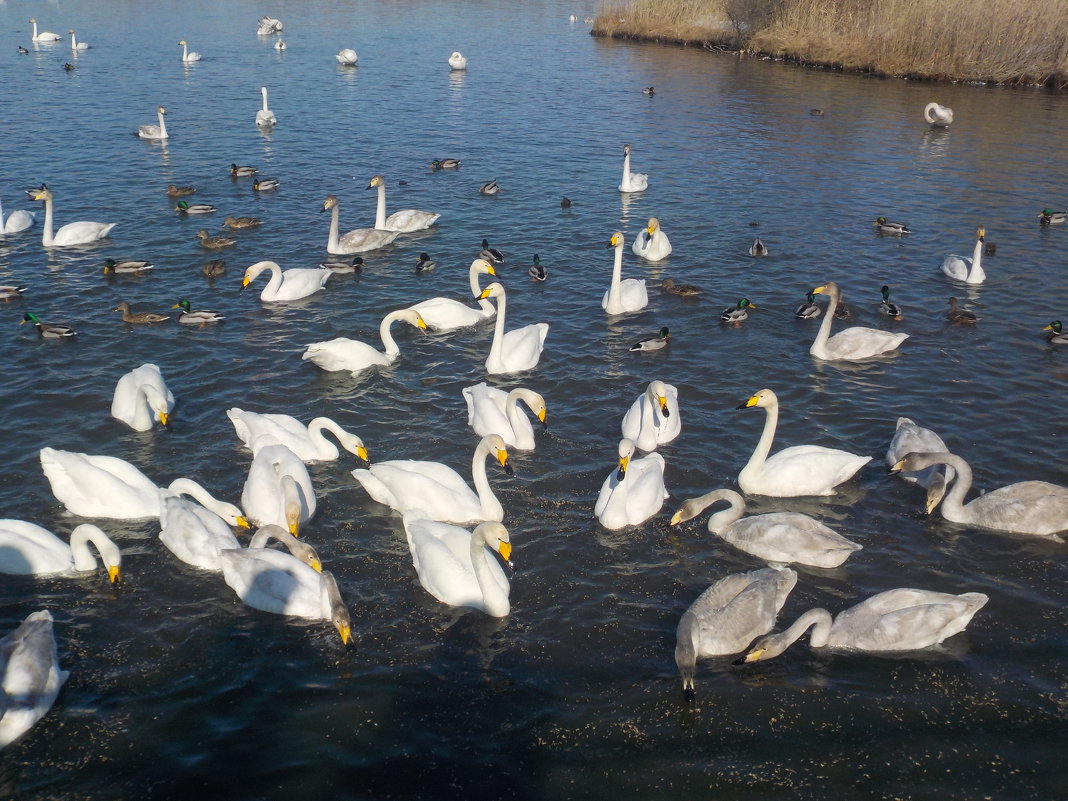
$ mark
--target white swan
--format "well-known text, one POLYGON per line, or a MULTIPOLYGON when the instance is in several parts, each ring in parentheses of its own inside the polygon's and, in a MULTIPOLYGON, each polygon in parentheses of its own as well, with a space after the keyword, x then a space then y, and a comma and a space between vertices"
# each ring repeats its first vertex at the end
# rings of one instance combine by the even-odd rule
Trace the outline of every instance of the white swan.
POLYGON ((343 449, 368 462, 368 453, 361 438, 347 431, 330 418, 321 416, 314 418, 306 425, 291 415, 249 412, 235 407, 225 412, 235 428, 236 435, 247 447, 260 449, 271 444, 283 444, 305 462, 336 460, 340 454, 337 446, 323 435, 324 430, 335 434, 343 449))
POLYGON ((613 269, 611 284, 602 299, 602 307, 609 315, 640 311, 648 304, 648 298, 645 279, 621 279, 622 260, 624 241, 623 234, 617 231, 612 236, 607 246, 615 249, 613 269))
POLYGON ((273 524, 286 528, 294 537, 298 535, 300 524, 310 520, 316 510, 316 499, 311 478, 303 461, 284 445, 271 444, 261 447, 257 447, 241 494, 241 504, 250 523, 260 526, 273 524))
POLYGON ((90 243, 106 237, 116 224, 85 221, 72 222, 62 226, 53 236, 53 194, 43 183, 41 188, 33 193, 32 199, 45 202, 45 218, 42 236, 42 245, 46 247, 63 247, 90 243))
POLYGON ((179 43, 183 48, 182 62, 187 63, 197 62, 202 59, 200 53, 188 51, 188 47, 185 40, 181 40, 179 43))
POLYGON ((491 318, 496 314, 496 309, 489 300, 481 298, 481 289, 478 276, 484 273, 496 277, 496 271, 490 263, 479 257, 472 261, 469 270, 469 283, 472 297, 479 298, 477 308, 453 299, 441 297, 431 298, 408 307, 420 314, 428 328, 437 331, 447 331, 462 327, 470 326, 491 318))
POLYGON ((953 112, 951 108, 943 106, 935 102, 931 102, 926 105, 924 111, 924 118, 926 122, 936 127, 945 127, 949 125, 953 122, 953 112))
POLYGON ((152 363, 146 363, 123 375, 118 381, 115 388, 111 408, 111 416, 123 422, 137 431, 150 431, 157 420, 165 428, 168 424, 168 418, 175 401, 173 394, 167 387, 159 367, 152 363))
POLYGON ((834 487, 848 480, 871 460, 871 456, 859 456, 845 451, 813 445, 791 446, 768 457, 777 426, 778 414, 778 399, 771 389, 762 389, 736 408, 762 407, 766 413, 766 420, 762 435, 749 461, 739 474, 738 481, 740 487, 745 493, 781 497, 834 494, 834 487))
POLYGON ((243 274, 242 289, 247 288, 263 271, 269 271, 271 276, 260 295, 261 301, 269 302, 298 300, 313 295, 322 289, 333 273, 329 269, 317 268, 308 269, 302 268, 294 268, 283 271, 277 263, 272 261, 260 261, 248 267, 243 274))
POLYGON ((358 59, 357 52, 349 47, 338 52, 335 57, 339 64, 346 66, 356 66, 358 59))
POLYGON ((341 255, 365 252, 383 247, 391 243, 400 233, 396 231, 386 231, 375 228, 362 228, 353 230, 340 237, 338 232, 339 220, 339 202, 336 196, 330 195, 325 200, 320 213, 332 209, 331 221, 328 235, 327 252, 334 255, 341 255))
POLYGON ((277 121, 274 112, 268 108, 267 97, 267 87, 261 86, 262 108, 257 111, 255 120, 258 127, 272 127, 276 125, 277 121))
POLYGON ((400 309, 386 315, 381 322, 379 332, 385 351, 380 351, 367 343, 342 337, 327 341, 310 343, 302 355, 302 360, 309 360, 322 369, 329 371, 349 371, 355 373, 376 366, 388 366, 399 358, 400 351, 389 329, 396 320, 404 321, 420 329, 425 329, 426 325, 419 313, 410 309, 400 309))
POLYGON ((369 182, 367 189, 377 188, 377 203, 375 229, 401 233, 417 231, 427 229, 439 219, 440 214, 414 209, 405 209, 386 216, 386 190, 384 177, 380 175, 373 175, 369 182))
POLYGON ((0 234, 7 234, 20 232, 29 228, 35 223, 35 217, 34 213, 23 210, 17 210, 9 214, 5 220, 2 205, 0 202, 0 234))
POLYGON ((0 750, 17 740, 34 726, 50 710, 70 672, 59 669, 57 650, 53 632, 53 618, 49 610, 40 610, 27 616, 20 626, 0 640, 0 750))
POLYGON ((91 524, 81 524, 71 532, 69 544, 42 527, 25 521, 8 519, 0 521, 0 573, 23 575, 70 574, 96 570, 98 562, 89 549, 90 543, 96 548, 110 581, 114 583, 120 579, 121 555, 119 548, 101 529, 91 524))
POLYGON ((962 503, 973 481, 972 469, 963 458, 948 452, 923 452, 909 454, 890 468, 892 472, 921 470, 936 464, 948 465, 957 472, 956 480, 942 501, 942 516, 951 522, 1012 533, 1057 538, 1058 532, 1068 531, 1068 488, 1043 481, 1027 481, 1010 484, 984 493, 967 504, 962 503))
POLYGON ((505 442, 500 436, 492 434, 481 439, 472 456, 471 470, 475 491, 471 490, 467 483, 454 469, 438 462, 407 460, 393 460, 372 464, 369 468, 352 470, 352 474, 373 499, 403 514, 410 512, 421 518, 456 523, 463 523, 488 520, 500 522, 504 516, 504 509, 490 487, 486 472, 486 458, 493 453, 508 475, 512 474, 505 442))
POLYGON ((467 60, 459 51, 455 51, 449 56, 448 63, 451 70, 456 71, 466 70, 467 66, 467 60))
POLYGON ((618 188, 622 192, 639 192, 648 189, 648 175, 639 173, 632 173, 630 170, 630 162, 631 146, 625 143, 624 150, 623 173, 621 183, 618 188))
POLYGON ((283 30, 283 24, 279 19, 266 16, 262 16, 258 23, 257 32, 258 35, 268 35, 276 33, 281 33, 283 30))
POLYGON ((539 362, 549 327, 546 323, 531 324, 505 332, 506 294, 503 286, 498 282, 492 282, 479 295, 479 300, 492 297, 497 300, 497 316, 490 351, 485 363, 487 372, 491 374, 514 373, 535 368, 539 362))
POLYGON ((318 572, 293 554, 262 547, 269 535, 275 537, 285 533, 274 527, 259 530, 247 549, 223 550, 219 556, 224 579, 246 605, 266 612, 331 621, 345 646, 351 637, 351 619, 342 599, 335 579, 329 571, 318 572))
POLYGON ((90 45, 85 42, 77 42, 74 29, 69 29, 69 33, 71 38, 71 47, 72 51, 84 51, 90 49, 90 45))
POLYGON ((757 637, 765 634, 773 628, 778 614, 797 581, 797 573, 790 569, 763 568, 745 573, 729 575, 717 581, 705 590, 681 616, 676 633, 675 661, 681 675, 685 696, 690 700, 695 699, 694 676, 698 659, 740 653, 757 637))
POLYGON ((205 570, 217 571, 221 569, 219 555, 222 550, 241 547, 231 526, 217 514, 200 505, 168 493, 160 493, 160 527, 159 538, 170 551, 183 562, 205 570))
POLYGON ((632 245, 632 251, 635 255, 652 262, 657 262, 667 257, 673 251, 668 236, 661 230, 658 218, 650 218, 645 229, 639 232, 632 245))
POLYGON ((140 125, 138 131, 138 136, 143 139, 156 140, 163 140, 169 138, 165 123, 166 108, 162 106, 158 106, 157 113, 158 125, 140 125))
POLYGON ((985 228, 981 226, 977 228, 977 239, 971 259, 955 255, 949 255, 944 259, 941 269, 944 274, 953 279, 972 285, 982 284, 985 280, 986 275, 981 263, 981 259, 985 240, 985 228))
POLYGON ((52 42, 59 41, 61 37, 55 33, 47 31, 38 32, 37 26, 37 22, 35 18, 31 18, 29 21, 33 27, 31 40, 35 42, 52 42))
POLYGON ((510 568, 511 545, 507 529, 499 522, 482 522, 471 532, 452 524, 421 519, 410 512, 402 518, 412 559, 421 585, 437 600, 454 607, 473 607, 493 617, 506 617, 510 611, 510 582, 497 560, 487 555, 487 550, 500 555, 510 568))
POLYGON ((639 395, 625 414, 621 423, 622 436, 633 441, 637 448, 646 451, 653 451, 661 444, 666 444, 674 440, 681 431, 681 417, 678 402, 678 392, 676 387, 655 379, 648 386, 645 392, 639 395))
POLYGON ((812 356, 827 361, 851 361, 867 359, 896 350, 909 335, 856 326, 844 329, 833 336, 830 333, 835 317, 834 313, 841 299, 840 289, 836 283, 829 282, 813 289, 811 294, 827 294, 830 302, 814 341, 809 351, 812 356))
POLYGON ((786 512, 769 513, 741 518, 745 510, 745 501, 741 495, 731 489, 721 489, 684 502, 671 518, 671 526, 695 517, 708 507, 720 501, 727 501, 731 508, 711 514, 707 529, 740 550, 771 563, 781 564, 794 563, 824 568, 839 567, 854 551, 861 550, 862 546, 840 535, 810 516, 798 513, 786 512))
POLYGON ((780 654, 813 626, 809 644, 814 648, 828 648, 873 652, 911 651, 931 647, 964 630, 973 616, 989 600, 986 594, 971 592, 958 595, 908 588, 899 588, 879 593, 839 613, 834 619, 826 609, 811 609, 803 614, 785 631, 763 638, 739 662, 752 662, 770 659, 780 654))
POLYGON ((657 513, 668 496, 664 482, 664 461, 662 456, 655 452, 638 459, 632 459, 635 449, 634 443, 628 439, 622 439, 618 447, 618 469, 613 469, 602 484, 595 506, 595 514, 604 527, 612 530, 642 523, 657 513))
MULTIPOLYGON (((910 453, 949 451, 944 441, 932 430, 919 426, 907 417, 898 417, 896 425, 896 429, 886 455, 887 465, 892 467, 910 453)), ((951 467, 935 465, 912 474, 902 474, 902 478, 911 483, 916 483, 927 490, 927 513, 930 514, 944 496, 948 485, 956 474, 951 467)))
POLYGON ((281 51, 286 51, 287 46, 284 40, 278 39, 274 45, 274 49, 281 51))
POLYGON ((535 446, 534 432, 529 419, 519 408, 519 402, 523 401, 544 426, 546 419, 546 407, 544 398, 538 393, 525 388, 515 388, 507 392, 489 386, 483 382, 463 389, 462 393, 468 408, 468 425, 480 436, 499 434, 507 445, 522 450, 533 450, 535 446))

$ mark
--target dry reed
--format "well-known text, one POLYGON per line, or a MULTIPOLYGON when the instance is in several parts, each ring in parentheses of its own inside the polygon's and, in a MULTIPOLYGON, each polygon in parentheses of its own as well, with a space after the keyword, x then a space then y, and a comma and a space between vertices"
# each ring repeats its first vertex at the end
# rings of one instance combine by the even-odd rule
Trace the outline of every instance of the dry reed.
POLYGON ((707 43, 724 44, 735 41, 735 32, 725 12, 723 0, 633 0, 626 2, 607 0, 602 5, 595 19, 591 34, 599 36, 661 40, 686 43, 707 43))

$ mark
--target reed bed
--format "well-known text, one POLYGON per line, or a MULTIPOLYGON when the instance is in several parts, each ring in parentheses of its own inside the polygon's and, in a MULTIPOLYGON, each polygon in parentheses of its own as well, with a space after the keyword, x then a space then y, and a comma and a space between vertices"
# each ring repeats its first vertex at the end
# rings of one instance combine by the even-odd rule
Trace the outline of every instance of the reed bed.
POLYGON ((602 5, 595 19, 591 34, 598 36, 660 40, 692 44, 709 44, 726 45, 736 41, 736 33, 724 9, 724 0, 633 0, 629 2, 614 2, 610 0, 602 5))

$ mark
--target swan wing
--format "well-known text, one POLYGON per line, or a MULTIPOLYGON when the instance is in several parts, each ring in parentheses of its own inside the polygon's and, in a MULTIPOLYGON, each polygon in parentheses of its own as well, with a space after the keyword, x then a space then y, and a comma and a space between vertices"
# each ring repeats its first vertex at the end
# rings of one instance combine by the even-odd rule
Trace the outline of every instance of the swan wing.
MULTIPOLYGON (((911 452, 939 452, 948 451, 946 444, 935 432, 919 425, 907 417, 899 417, 894 435, 889 446, 886 457, 888 466, 893 466, 911 452)), ((940 480, 943 486, 951 482, 955 476, 953 468, 946 465, 936 465, 911 474, 902 474, 902 478, 910 482, 914 482, 925 488, 940 480)))
POLYGON ((465 606, 484 608, 483 592, 476 577, 470 553, 471 533, 461 527, 445 523, 413 518, 410 514, 405 514, 404 524, 413 563, 422 586, 436 599, 452 606, 465 606))
POLYGON ((182 561, 205 570, 220 570, 219 555, 222 550, 239 548, 240 544, 230 528, 222 518, 196 503, 174 496, 162 498, 161 506, 159 539, 182 561))
POLYGON ((940 268, 944 274, 951 278, 962 282, 966 280, 971 269, 972 259, 953 254, 946 256, 940 268))
POLYGON ((474 325, 492 316, 487 314, 477 307, 471 307, 457 300, 441 297, 434 297, 409 307, 420 314, 428 328, 439 331, 444 331, 474 325))
POLYGON ((73 569, 73 559, 70 546, 42 527, 25 521, 6 519, 0 521, 0 573, 23 575, 43 574, 64 572, 73 569))
POLYGON ((868 651, 896 651, 921 649, 935 645, 964 629, 976 611, 986 603, 988 597, 980 593, 966 593, 959 596, 929 591, 902 588, 881 593, 839 614, 832 625, 828 645, 833 647, 852 648, 868 651))
POLYGON ((333 371, 347 371, 356 372, 374 366, 385 366, 393 361, 387 355, 366 343, 342 337, 331 340, 309 344, 302 355, 302 360, 309 360, 324 370, 333 371))
POLYGON ((440 214, 413 209, 406 209, 389 214, 385 222, 385 230, 399 233, 410 232, 427 229, 439 219, 440 214))
POLYGON ((16 233, 25 230, 30 227, 35 223, 35 213, 22 210, 16 210, 10 214, 4 222, 3 233, 16 233))
POLYGON ((507 395, 504 391, 489 386, 483 382, 463 389, 462 393, 468 408, 468 425, 480 436, 495 434, 502 436, 507 444, 515 446, 514 432, 505 410, 507 395))
POLYGON ((329 270, 320 268, 310 269, 293 268, 282 271, 282 283, 274 290, 267 285, 261 293, 261 300, 272 301, 285 301, 302 299, 318 292, 323 288, 333 273, 329 270))
POLYGON ((609 297, 611 289, 607 290, 602 297, 602 308, 612 314, 640 311, 648 305, 648 297, 645 279, 627 279, 621 280, 619 290, 619 306, 614 310, 609 309, 609 297))
POLYGON ((659 454, 653 453, 645 457, 631 461, 624 481, 618 481, 616 470, 609 474, 602 486, 595 507, 595 513, 603 526, 611 530, 640 524, 659 511, 667 495, 663 480, 664 460, 659 454))
POLYGON ((764 568, 741 574, 734 574, 719 580, 703 592, 687 610, 697 634, 695 641, 700 656, 712 656, 742 652, 756 637, 771 631, 778 613, 796 582, 797 574, 792 570, 779 570, 764 568))
POLYGON ((235 407, 226 412, 234 426, 238 436, 245 445, 251 448, 254 443, 261 448, 269 444, 283 444, 302 460, 317 459, 319 454, 312 441, 307 427, 293 416, 283 414, 247 412, 235 407))
POLYGON ((857 455, 841 450, 812 445, 802 445, 783 449, 767 459, 756 482, 746 480, 743 491, 781 497, 805 495, 831 495, 834 487, 850 478, 872 458, 857 455))
POLYGON ((492 369, 491 372, 519 372, 537 367, 543 349, 549 326, 544 323, 537 323, 507 331, 503 336, 501 342, 501 369, 492 369))
POLYGON ((1042 481, 1025 481, 1006 486, 990 491, 970 502, 964 507, 976 525, 1009 532, 1042 536, 1052 536, 1068 529, 1068 488, 1042 481))
POLYGON ((291 554, 266 548, 224 550, 220 554, 220 563, 224 579, 246 605, 268 612, 317 619, 323 619, 321 595, 320 574, 291 554))
POLYGON ((844 562, 853 551, 860 550, 862 546, 843 537, 813 518, 799 513, 772 513, 744 518, 727 527, 719 536, 739 549, 770 562, 781 563, 796 563, 825 568, 836 567, 844 562))
POLYGON ((114 457, 74 453, 46 448, 41 448, 40 457, 43 470, 55 495, 72 513, 83 516, 128 519, 155 517, 159 514, 158 487, 133 465, 114 457))
POLYGON ((85 244, 104 238, 115 227, 116 223, 110 224, 84 221, 70 223, 61 227, 53 236, 52 246, 67 246, 85 244))
POLYGON ((852 327, 843 330, 828 339, 826 345, 827 358, 831 360, 857 360, 873 357, 896 349, 909 335, 905 333, 891 332, 862 327, 852 327))
POLYGON ((339 238, 338 247, 334 252, 340 254, 360 253, 380 248, 390 244, 400 233, 396 231, 389 231, 372 228, 362 228, 348 232, 339 238))
POLYGON ((453 469, 441 463, 409 460, 393 460, 372 465, 370 468, 353 470, 353 474, 375 500, 401 512, 419 512, 421 516, 431 520, 440 520, 459 523, 483 519, 479 498, 453 469))
POLYGON ((0 640, 0 669, 3 681, 3 701, 0 710, 0 749, 22 736, 50 709, 69 673, 59 669, 57 649, 53 631, 53 618, 48 610, 31 613, 19 627, 0 640))

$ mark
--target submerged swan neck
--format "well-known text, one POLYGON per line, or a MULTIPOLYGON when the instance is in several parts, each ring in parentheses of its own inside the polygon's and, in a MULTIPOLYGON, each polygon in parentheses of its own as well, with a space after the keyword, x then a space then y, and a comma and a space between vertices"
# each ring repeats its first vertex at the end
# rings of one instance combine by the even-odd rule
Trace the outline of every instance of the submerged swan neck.
POLYGON ((381 230, 385 230, 386 214, 386 197, 385 180, 379 182, 377 189, 378 191, 377 202, 375 228, 381 230))

